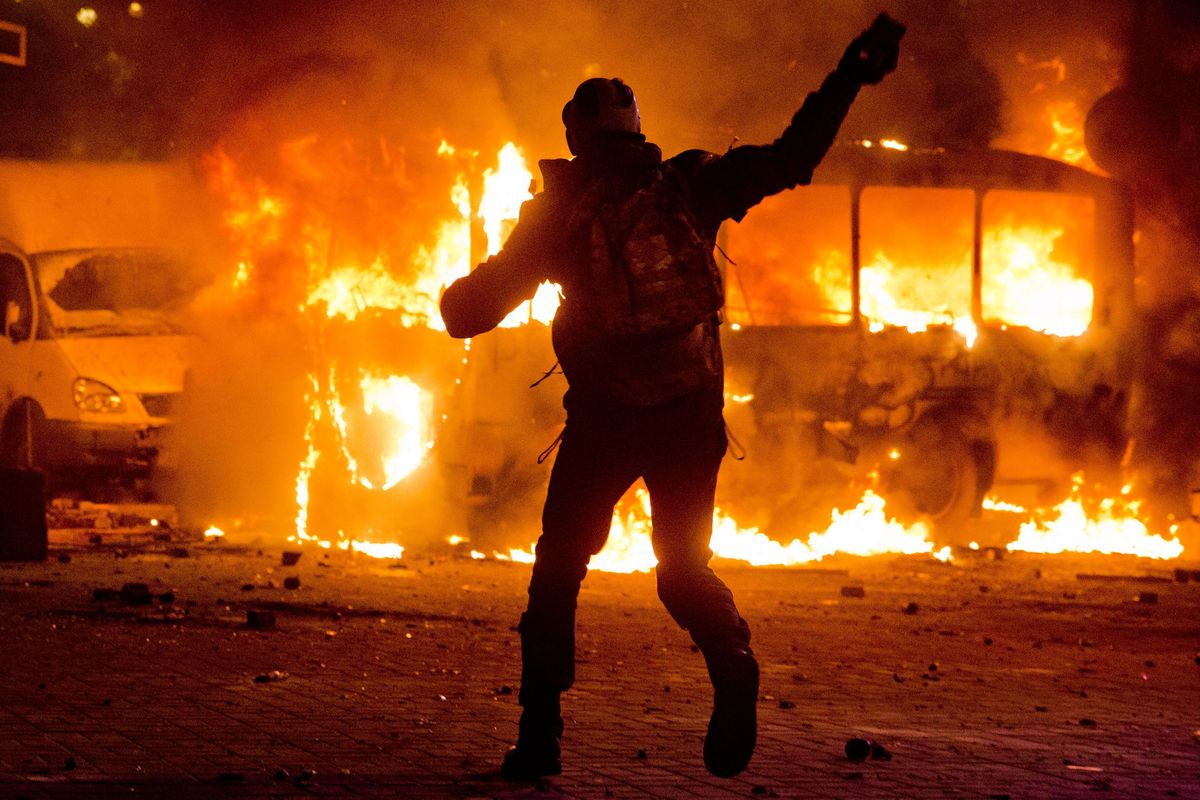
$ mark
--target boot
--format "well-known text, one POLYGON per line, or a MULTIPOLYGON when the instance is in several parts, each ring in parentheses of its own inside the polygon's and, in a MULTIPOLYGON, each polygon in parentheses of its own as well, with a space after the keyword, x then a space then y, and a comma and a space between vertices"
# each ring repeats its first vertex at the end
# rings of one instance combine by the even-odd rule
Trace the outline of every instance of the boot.
POLYGON ((718 777, 726 778, 736 776, 747 767, 755 748, 757 731, 756 714, 759 680, 758 664, 748 647, 704 654, 714 689, 714 704, 704 743, 704 763, 709 772, 718 777))
POLYGON ((505 754, 499 773, 505 780, 517 782, 533 782, 542 777, 561 774, 560 743, 563 730, 563 722, 555 701, 552 707, 541 709, 527 709, 522 712, 519 724, 518 743, 505 754))

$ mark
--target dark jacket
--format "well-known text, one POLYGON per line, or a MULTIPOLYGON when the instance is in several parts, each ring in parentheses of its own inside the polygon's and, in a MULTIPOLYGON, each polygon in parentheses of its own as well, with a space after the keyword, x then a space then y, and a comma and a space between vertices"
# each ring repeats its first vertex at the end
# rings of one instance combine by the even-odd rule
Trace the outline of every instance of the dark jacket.
POLYGON ((502 250, 445 290, 440 307, 449 334, 457 338, 471 337, 495 328, 517 305, 533 296, 539 284, 549 279, 563 286, 563 301, 554 322, 554 345, 573 393, 599 394, 634 406, 667 399, 692 390, 721 391, 722 367, 716 320, 705 322, 674 340, 622 352, 588 350, 587 339, 572 332, 572 273, 575 268, 565 222, 570 216, 572 199, 582 185, 602 175, 668 168, 677 173, 682 193, 702 237, 714 244, 720 224, 726 219, 741 220, 749 209, 771 194, 810 182, 815 168, 826 153, 860 87, 859 80, 841 69, 828 76, 818 91, 810 94, 780 137, 769 145, 737 147, 720 156, 699 150, 686 151, 664 163, 658 146, 642 141, 619 141, 571 160, 548 160, 540 162, 546 189, 522 206, 520 219, 502 250))

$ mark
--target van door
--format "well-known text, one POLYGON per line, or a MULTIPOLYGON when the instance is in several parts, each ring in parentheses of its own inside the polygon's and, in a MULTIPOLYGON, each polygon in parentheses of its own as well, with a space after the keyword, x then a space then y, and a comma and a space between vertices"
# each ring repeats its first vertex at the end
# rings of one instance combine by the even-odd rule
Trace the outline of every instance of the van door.
POLYGON ((3 323, 3 333, 0 337, 0 411, 3 415, 0 427, 0 460, 9 465, 21 464, 18 452, 26 438, 27 417, 33 409, 25 409, 21 399, 29 397, 31 382, 33 340, 36 334, 35 306, 31 271, 25 260, 17 254, 0 251, 0 319, 3 323))

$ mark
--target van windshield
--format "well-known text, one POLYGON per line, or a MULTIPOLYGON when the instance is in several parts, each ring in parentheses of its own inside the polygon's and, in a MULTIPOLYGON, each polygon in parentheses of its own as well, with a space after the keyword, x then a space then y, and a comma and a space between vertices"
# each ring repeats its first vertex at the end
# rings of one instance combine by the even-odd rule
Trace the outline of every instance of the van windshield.
POLYGON ((38 276, 49 321, 56 336, 160 335, 180 332, 179 316, 205 282, 196 264, 178 253, 149 250, 76 250, 49 252, 32 255, 31 261, 38 276))

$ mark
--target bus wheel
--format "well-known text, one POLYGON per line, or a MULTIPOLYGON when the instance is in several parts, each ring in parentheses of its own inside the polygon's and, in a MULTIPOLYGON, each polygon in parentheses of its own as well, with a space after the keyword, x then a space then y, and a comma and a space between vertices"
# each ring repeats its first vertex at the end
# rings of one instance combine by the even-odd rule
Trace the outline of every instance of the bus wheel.
POLYGON ((970 443, 952 426, 918 422, 910 432, 903 456, 892 476, 893 485, 905 493, 912 509, 931 521, 937 541, 959 545, 966 544, 971 537, 967 529, 970 518, 976 514, 980 502, 981 486, 980 464, 970 443))

